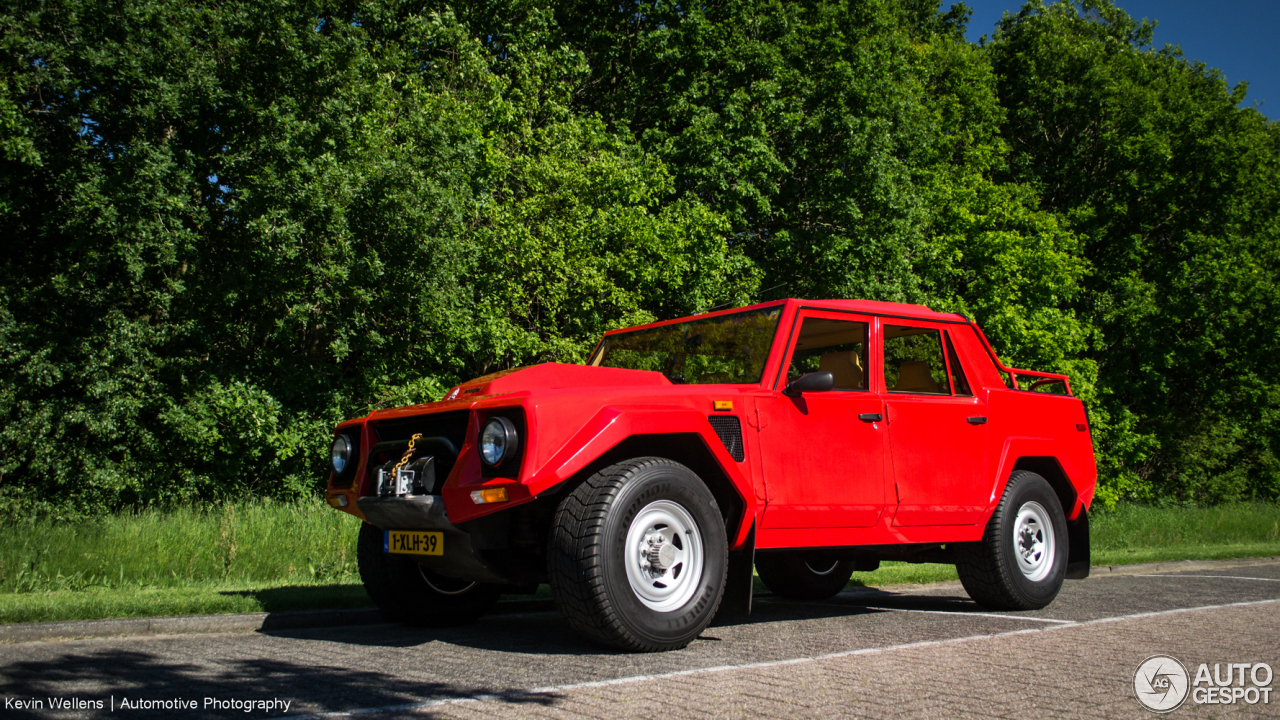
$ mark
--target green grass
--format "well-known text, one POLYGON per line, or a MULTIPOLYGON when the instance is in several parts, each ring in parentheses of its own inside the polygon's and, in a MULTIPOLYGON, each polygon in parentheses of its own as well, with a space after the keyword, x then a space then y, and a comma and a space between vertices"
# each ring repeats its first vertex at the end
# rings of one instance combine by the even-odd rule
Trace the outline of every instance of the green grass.
MULTIPOLYGON (((88 522, 11 521, 0 526, 0 623, 174 615, 229 613, 370 606, 369 599, 360 586, 353 556, 359 521, 317 503, 276 503, 263 501, 211 507, 124 513, 88 522)), ((1280 555, 1280 505, 1253 503, 1204 509, 1122 506, 1113 511, 1099 511, 1091 518, 1094 565, 1197 559, 1216 559, 1280 555)), ((957 579, 953 566, 886 562, 876 572, 855 574, 854 582, 870 586, 929 583, 957 579)))
POLYGON ((925 584, 959 579, 954 565, 928 563, 882 562, 878 571, 854 574, 851 584, 861 586, 876 587, 906 584, 925 584))
POLYGON ((125 513, 80 523, 54 523, 42 521, 11 521, 0 528, 0 623, 353 607, 371 605, 360 583, 353 554, 360 521, 317 502, 289 503, 259 501, 204 508, 182 507, 166 511, 150 510, 125 513))
MULTIPOLYGON (((1280 556, 1280 505, 1272 503, 1243 503, 1209 508, 1160 508, 1124 504, 1109 512, 1097 505, 1091 519, 1091 557, 1093 565, 1116 565, 1183 560, 1201 560, 1280 556)), ((958 579, 954 566, 937 564, 914 564, 885 562, 877 572, 855 574, 854 582, 873 587, 897 584, 921 584, 958 579)))
POLYGON ((98 589, 177 588, 204 587, 212 584, 357 582, 354 549, 360 521, 317 502, 287 503, 261 501, 202 508, 182 507, 167 511, 149 510, 125 513, 80 523, 54 523, 43 521, 11 521, 0 528, 0 593, 16 593, 98 589))
POLYGON ((1180 560, 1223 559, 1280 555, 1280 505, 1269 503, 1243 503, 1209 508, 1156 508, 1141 506, 1118 506, 1114 511, 1098 512, 1091 520, 1093 565, 1107 565, 1180 560))

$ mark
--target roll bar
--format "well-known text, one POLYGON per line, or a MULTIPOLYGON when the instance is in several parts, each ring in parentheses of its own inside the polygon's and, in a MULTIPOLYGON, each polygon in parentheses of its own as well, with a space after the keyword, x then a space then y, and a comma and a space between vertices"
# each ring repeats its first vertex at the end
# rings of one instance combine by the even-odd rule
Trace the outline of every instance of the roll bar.
POLYGON ((1032 391, 1043 386, 1060 383, 1064 386, 1067 395, 1073 396, 1068 375, 1012 368, 1005 366, 998 357, 991 344, 980 327, 966 316, 961 315, 976 332, 990 357, 999 370, 1007 374, 1013 389, 1020 390, 1018 379, 1019 375, 1037 378, 1025 390, 1032 391))

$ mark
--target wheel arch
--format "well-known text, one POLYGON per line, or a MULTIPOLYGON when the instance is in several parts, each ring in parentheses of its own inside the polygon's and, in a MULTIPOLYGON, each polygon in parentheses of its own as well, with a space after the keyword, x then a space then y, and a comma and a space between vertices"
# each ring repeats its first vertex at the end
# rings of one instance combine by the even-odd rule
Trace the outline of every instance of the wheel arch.
POLYGON ((730 540, 731 550, 741 544, 743 536, 748 529, 743 522, 748 515, 748 502, 707 445, 704 437, 695 431, 670 433, 638 434, 628 436, 588 463, 565 481, 540 496, 558 498, 571 492, 588 478, 600 470, 620 462, 639 457, 659 457, 677 462, 687 467, 705 483, 715 499, 725 523, 726 535, 730 540))
POLYGON ((1044 478, 1060 501, 1067 522, 1068 566, 1067 579, 1088 578, 1091 563, 1090 532, 1088 510, 1080 499, 1079 493, 1056 456, 1023 456, 1017 458, 1004 481, 1001 492, 1014 472, 1029 471, 1044 478))
POLYGON ((995 472, 991 480, 991 492, 988 499, 987 518, 992 513, 1002 497, 1014 472, 1021 470, 1033 472, 1043 477, 1051 486, 1062 505, 1063 511, 1068 520, 1075 520, 1087 504, 1092 489, 1078 463, 1072 464, 1074 459, 1056 439, 1033 437, 1011 437, 1006 440, 995 464, 995 472))
POLYGON ((1041 476, 1047 481, 1060 501, 1064 513, 1068 519, 1075 518, 1079 504, 1079 494, 1056 457, 1052 456, 1025 456, 1017 458, 1004 480, 1005 486, 1014 471, 1029 471, 1041 476))

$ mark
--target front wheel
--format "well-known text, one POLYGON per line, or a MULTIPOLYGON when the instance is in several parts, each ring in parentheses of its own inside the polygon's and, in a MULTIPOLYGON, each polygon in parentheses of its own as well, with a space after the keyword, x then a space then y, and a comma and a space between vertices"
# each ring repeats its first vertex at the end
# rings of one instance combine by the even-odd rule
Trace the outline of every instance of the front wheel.
POLYGON ((1002 499, 989 521, 981 541, 958 547, 957 570, 966 592, 980 605, 997 610, 1031 610, 1045 607, 1057 596, 1065 577, 1068 547, 1065 515, 1056 494, 1042 476, 1026 471, 1017 471, 1011 476, 1002 499))
POLYGON ((469 623, 488 611, 499 600, 500 586, 446 577, 427 569, 412 559, 383 553, 383 531, 365 522, 358 536, 357 561, 361 578, 370 597, 382 612, 394 620, 417 626, 445 626, 469 623))
POLYGON ((715 615, 724 591, 727 569, 727 538, 722 516, 711 492, 692 471, 675 461, 650 457, 619 463, 594 474, 561 502, 554 519, 548 550, 552 595, 572 627, 607 646, 633 651, 662 651, 685 647, 702 632, 715 615))

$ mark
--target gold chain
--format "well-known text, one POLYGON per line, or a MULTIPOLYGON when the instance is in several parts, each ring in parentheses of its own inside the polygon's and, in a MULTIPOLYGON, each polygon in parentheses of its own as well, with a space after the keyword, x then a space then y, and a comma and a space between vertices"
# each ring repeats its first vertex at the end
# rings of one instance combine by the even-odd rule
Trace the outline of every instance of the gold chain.
POLYGON ((414 452, 415 442, 423 436, 420 432, 411 437, 406 451, 397 465, 393 468, 392 475, 394 476, 411 458, 414 452))

